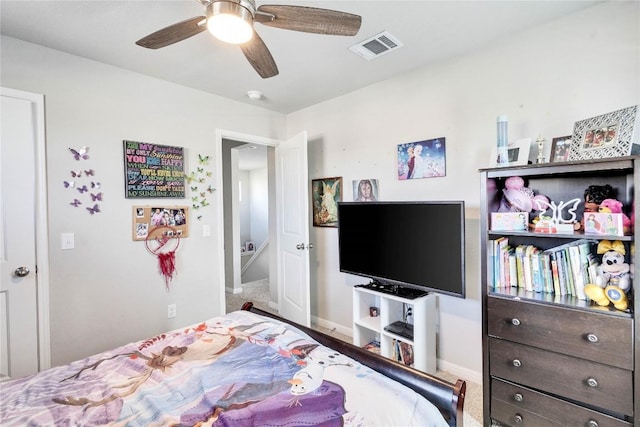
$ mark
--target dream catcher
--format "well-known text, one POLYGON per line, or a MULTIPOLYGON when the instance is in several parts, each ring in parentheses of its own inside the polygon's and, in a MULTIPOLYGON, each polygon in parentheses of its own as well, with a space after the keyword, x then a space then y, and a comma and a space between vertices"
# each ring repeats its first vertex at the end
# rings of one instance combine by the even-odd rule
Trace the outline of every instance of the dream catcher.
POLYGON ((147 249, 150 253, 158 258, 159 269, 165 281, 166 290, 169 291, 171 282, 176 271, 175 264, 175 253, 180 244, 180 234, 178 230, 170 226, 161 225, 154 228, 149 232, 145 240, 145 244, 147 249))

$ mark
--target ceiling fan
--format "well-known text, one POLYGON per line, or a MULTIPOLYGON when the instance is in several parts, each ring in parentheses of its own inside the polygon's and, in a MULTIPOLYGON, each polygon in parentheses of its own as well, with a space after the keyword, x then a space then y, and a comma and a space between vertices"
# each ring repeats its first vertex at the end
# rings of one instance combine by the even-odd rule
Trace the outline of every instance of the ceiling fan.
POLYGON ((137 41, 137 45, 151 49, 158 49, 192 37, 208 29, 216 37, 228 43, 239 44, 242 51, 249 62, 263 79, 278 75, 278 69, 268 48, 252 26, 254 22, 277 28, 318 34, 352 36, 356 35, 361 25, 361 16, 333 10, 301 6, 285 5, 263 5, 256 8, 254 0, 197 0, 205 8, 205 16, 199 16, 182 21, 159 30, 137 41))

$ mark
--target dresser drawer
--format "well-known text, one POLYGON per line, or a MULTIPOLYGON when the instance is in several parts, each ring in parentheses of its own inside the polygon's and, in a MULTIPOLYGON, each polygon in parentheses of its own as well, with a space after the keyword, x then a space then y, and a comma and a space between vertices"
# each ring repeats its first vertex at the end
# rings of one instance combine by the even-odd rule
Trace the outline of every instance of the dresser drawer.
POLYGON ((633 371, 633 338, 632 319, 623 317, 582 310, 571 309, 509 299, 488 297, 488 331, 489 335, 593 361, 633 371))
POLYGON ((569 399, 625 415, 632 415, 633 409, 632 372, 622 369, 532 347, 491 337, 489 341, 490 363, 490 375, 565 397, 569 399))
POLYGON ((492 391, 491 410, 491 417, 508 425, 556 426, 579 427, 631 427, 631 423, 583 407, 518 385, 503 381, 492 379, 491 384, 492 391))

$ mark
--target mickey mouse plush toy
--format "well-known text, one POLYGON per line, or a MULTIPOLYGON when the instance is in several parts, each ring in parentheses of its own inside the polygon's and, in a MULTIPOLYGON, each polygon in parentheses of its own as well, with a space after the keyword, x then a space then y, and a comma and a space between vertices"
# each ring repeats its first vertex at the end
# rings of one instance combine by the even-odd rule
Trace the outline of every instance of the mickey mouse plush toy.
POLYGON ((624 245, 621 241, 615 241, 603 240, 598 244, 597 253, 602 255, 602 260, 599 273, 596 279, 596 284, 587 284, 584 289, 586 295, 600 306, 607 306, 612 302, 617 310, 625 311, 628 307, 628 300, 625 293, 631 289, 630 268, 629 264, 625 263, 625 255, 626 253, 624 245))

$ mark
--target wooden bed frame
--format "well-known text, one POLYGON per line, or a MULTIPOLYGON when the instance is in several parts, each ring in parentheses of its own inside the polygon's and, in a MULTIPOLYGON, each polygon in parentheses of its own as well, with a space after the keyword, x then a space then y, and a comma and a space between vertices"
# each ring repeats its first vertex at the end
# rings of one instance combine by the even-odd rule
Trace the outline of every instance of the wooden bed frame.
POLYGON ((427 399, 436 406, 451 427, 463 427, 463 408, 466 390, 466 384, 464 380, 458 379, 455 384, 450 383, 368 351, 351 344, 262 310, 254 307, 252 302, 243 303, 242 309, 290 324, 298 328, 320 343, 356 360, 374 370, 412 389, 427 399))

